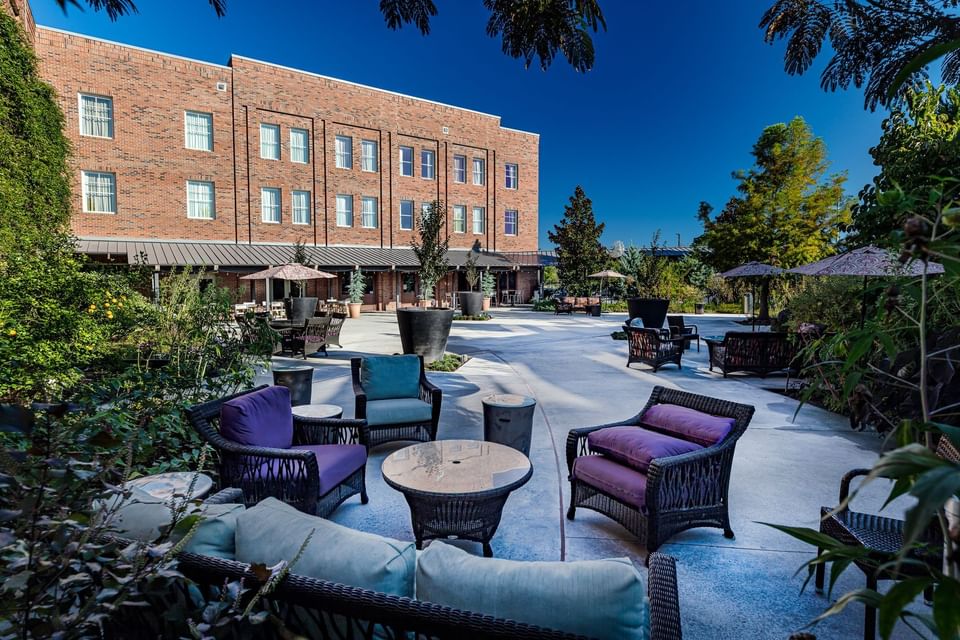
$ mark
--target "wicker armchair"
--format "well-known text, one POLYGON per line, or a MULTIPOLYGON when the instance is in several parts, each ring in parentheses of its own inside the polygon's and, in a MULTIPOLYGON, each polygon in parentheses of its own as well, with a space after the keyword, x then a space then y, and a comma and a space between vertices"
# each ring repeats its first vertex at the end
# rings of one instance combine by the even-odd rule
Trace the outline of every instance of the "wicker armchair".
POLYGON ((635 534, 651 553, 677 532, 698 527, 714 527, 723 529, 725 537, 732 538, 734 534, 730 526, 728 492, 731 469, 736 444, 750 423, 755 409, 751 406, 656 386, 643 410, 639 414, 621 422, 570 430, 567 438, 566 453, 571 490, 571 501, 567 516, 572 521, 577 507, 588 508, 607 515, 635 534), (644 415, 653 407, 660 404, 676 405, 714 416, 731 418, 735 421, 726 436, 715 444, 686 454, 652 459, 645 475, 644 493, 630 504, 609 491, 577 478, 574 472, 577 458, 598 454, 589 447, 588 437, 591 433, 609 427, 633 426, 653 431, 661 431, 644 424, 644 415))
POLYGON ((665 364, 675 364, 682 369, 681 361, 685 338, 671 338, 666 336, 662 330, 636 327, 625 323, 622 327, 627 334, 628 342, 628 357, 627 368, 634 362, 640 362, 653 367, 654 373, 665 364))
MULTIPOLYGON (((871 552, 869 562, 854 562, 866 575, 867 589, 876 590, 878 580, 901 580, 929 574, 931 570, 940 570, 943 562, 942 548, 943 544, 942 531, 935 521, 921 537, 923 547, 910 551, 907 561, 895 567, 891 565, 883 566, 884 562, 891 559, 903 546, 904 521, 869 513, 856 512, 847 507, 821 507, 820 531, 845 545, 865 548, 871 552)), ((844 475, 840 482, 839 505, 845 505, 853 478, 870 474, 870 469, 854 469, 844 475)), ((954 463, 960 463, 960 453, 947 437, 942 436, 938 444, 937 456, 954 463)), ((876 636, 877 612, 873 607, 865 606, 864 640, 873 640, 876 636)), ((825 579, 825 563, 817 563, 815 574, 815 584, 818 591, 823 591, 825 579)), ((927 600, 932 599, 932 591, 928 590, 925 594, 927 600)), ((818 557, 823 549, 817 549, 818 557)))
POLYGON ((252 506, 270 495, 305 512, 325 517, 350 496, 359 493, 363 504, 368 502, 365 483, 365 462, 343 479, 339 471, 332 476, 322 472, 321 465, 334 451, 317 445, 368 445, 369 433, 364 420, 324 419, 309 419, 293 416, 293 447, 288 449, 251 446, 237 443, 220 434, 221 409, 226 402, 268 388, 265 385, 188 408, 186 412, 192 426, 218 453, 218 473, 220 486, 241 488, 246 506, 252 506))
POLYGON ((303 343, 302 348, 304 360, 308 354, 313 355, 322 351, 325 357, 327 354, 327 336, 333 317, 328 315, 314 317, 307 320, 305 329, 303 335, 303 343))
POLYGON ((700 338, 698 326, 694 324, 685 324, 683 315, 667 315, 667 323, 670 330, 671 338, 685 338, 684 348, 689 350, 691 341, 696 340, 697 347, 697 351, 700 352, 700 338))
MULTIPOLYGON (((436 439, 441 408, 442 398, 441 390, 430 382, 426 376, 422 357, 419 357, 418 401, 429 405, 429 418, 426 414, 415 420, 385 423, 375 417, 371 418, 369 410, 373 402, 382 402, 377 400, 368 400, 368 394, 364 387, 365 381, 362 374, 364 358, 351 358, 352 383, 355 395, 355 415, 357 419, 368 420, 369 436, 369 446, 371 447, 387 442, 402 440, 411 440, 424 442, 436 439)), ((400 358, 412 356, 382 356, 386 358, 400 358)))
POLYGON ((342 347, 340 340, 340 331, 348 314, 335 311, 328 314, 330 319, 325 334, 325 342, 326 346, 333 346, 342 347))

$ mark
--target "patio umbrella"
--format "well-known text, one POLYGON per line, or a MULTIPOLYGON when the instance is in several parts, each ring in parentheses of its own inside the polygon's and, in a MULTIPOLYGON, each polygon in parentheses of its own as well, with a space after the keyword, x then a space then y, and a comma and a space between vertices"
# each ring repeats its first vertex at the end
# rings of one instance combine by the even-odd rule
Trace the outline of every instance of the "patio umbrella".
MULTIPOLYGON (((869 277, 917 276, 923 274, 923 264, 919 261, 913 261, 905 265, 899 262, 897 255, 891 251, 873 246, 867 246, 791 269, 791 273, 810 276, 863 276, 863 282, 861 312, 861 328, 865 322, 867 281, 869 277)), ((939 274, 945 272, 941 264, 929 262, 927 272, 931 274, 939 274)))
MULTIPOLYGON (((275 279, 296 281, 300 281, 316 279, 327 279, 336 278, 337 276, 333 274, 308 267, 298 263, 290 263, 274 267, 240 277, 241 280, 270 280, 275 279)), ((270 287, 267 285, 267 300, 270 301, 270 287)))
MULTIPOLYGON (((762 278, 761 291, 762 304, 760 309, 765 312, 766 317, 765 320, 769 320, 769 315, 768 311, 769 305, 768 301, 769 295, 769 278, 776 275, 784 273, 784 269, 771 265, 755 261, 751 261, 722 273, 720 275, 725 278, 762 278)), ((756 314, 753 314, 753 326, 755 329, 756 318, 756 314)))
POLYGON ((614 278, 625 279, 626 276, 615 271, 607 269, 587 276, 589 278, 600 278, 601 282, 600 291, 598 295, 602 295, 602 291, 603 283, 604 279, 609 278, 614 278))

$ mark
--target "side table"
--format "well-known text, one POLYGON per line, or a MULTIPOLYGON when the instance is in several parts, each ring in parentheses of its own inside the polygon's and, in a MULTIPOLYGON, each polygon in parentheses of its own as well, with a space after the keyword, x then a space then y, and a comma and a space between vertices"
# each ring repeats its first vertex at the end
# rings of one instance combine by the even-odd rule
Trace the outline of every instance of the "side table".
POLYGON ((185 497, 190 500, 198 499, 207 495, 213 487, 213 481, 211 477, 203 473, 189 472, 169 472, 134 479, 127 481, 124 486, 138 488, 156 498, 167 501, 175 497, 181 498, 185 497))
POLYGON ((529 457, 532 432, 532 425, 536 402, 534 398, 515 394, 496 394, 486 397, 482 400, 484 421, 484 440, 505 445, 517 450, 529 457))

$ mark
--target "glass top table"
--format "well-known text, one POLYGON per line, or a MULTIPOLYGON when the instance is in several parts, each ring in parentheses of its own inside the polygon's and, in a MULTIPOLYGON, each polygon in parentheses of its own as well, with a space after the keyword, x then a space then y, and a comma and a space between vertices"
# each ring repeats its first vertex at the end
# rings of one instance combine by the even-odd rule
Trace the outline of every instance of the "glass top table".
POLYGON ((130 480, 125 483, 125 487, 136 487, 156 498, 167 501, 176 498, 185 498, 192 500, 202 498, 214 487, 212 478, 203 473, 189 472, 170 472, 142 477, 130 480))

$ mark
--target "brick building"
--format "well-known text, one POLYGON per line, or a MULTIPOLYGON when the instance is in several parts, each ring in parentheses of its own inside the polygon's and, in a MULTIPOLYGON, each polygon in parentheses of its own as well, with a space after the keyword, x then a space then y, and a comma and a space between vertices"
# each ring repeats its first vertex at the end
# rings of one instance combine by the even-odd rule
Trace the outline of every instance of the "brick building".
MULTIPOLYGON (((100 260, 133 262, 142 259, 160 271, 179 266, 205 267, 223 283, 239 288, 239 275, 292 260, 295 242, 304 242, 309 263, 339 275, 358 266, 372 275, 365 303, 378 309, 415 301, 418 287, 417 262, 409 249, 416 215, 434 199, 445 202, 452 271, 437 290, 441 296, 464 286, 458 273, 470 248, 481 249, 480 264, 498 274, 498 290, 518 290, 528 298, 537 287, 538 269, 512 257, 538 249, 538 135, 501 126, 499 117, 234 55, 226 65, 203 62, 35 25, 25 0, 3 0, 21 20, 34 43, 42 76, 56 89, 66 120, 66 133, 73 146, 74 229, 82 250, 100 260)), ((342 298, 346 278, 309 284, 307 294, 342 298)), ((241 296, 265 299, 264 282, 241 296)), ((289 284, 276 282, 271 297, 289 294, 289 284)))

